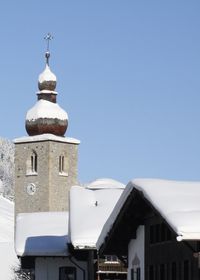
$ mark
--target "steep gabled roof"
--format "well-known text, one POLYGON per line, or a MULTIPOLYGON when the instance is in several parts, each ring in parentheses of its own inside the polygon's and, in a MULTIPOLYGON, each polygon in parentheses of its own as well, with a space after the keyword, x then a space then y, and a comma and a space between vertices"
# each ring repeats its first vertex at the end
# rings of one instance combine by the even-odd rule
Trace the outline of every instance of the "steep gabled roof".
MULTIPOLYGON (((200 182, 184 182, 164 180, 154 179, 137 179, 130 182, 126 187, 105 225, 97 242, 97 248, 100 248, 107 237, 107 240, 120 215, 126 208, 126 204, 131 204, 136 203, 133 198, 136 193, 140 193, 140 197, 142 196, 163 218, 174 231, 177 235, 177 241, 186 240, 200 240, 200 182)), ((138 209, 140 210, 140 205, 134 206, 134 212, 138 209)), ((131 209, 131 207, 127 208, 127 209, 131 209)))

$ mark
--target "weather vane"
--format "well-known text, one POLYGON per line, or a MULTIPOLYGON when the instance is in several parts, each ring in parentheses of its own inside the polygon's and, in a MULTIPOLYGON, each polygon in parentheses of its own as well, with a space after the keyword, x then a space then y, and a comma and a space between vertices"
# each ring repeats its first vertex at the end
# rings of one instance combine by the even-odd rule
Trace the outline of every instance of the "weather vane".
POLYGON ((47 49, 45 54, 46 60, 47 65, 49 65, 49 56, 50 58, 49 45, 51 39, 52 41, 53 37, 49 32, 44 38, 46 40, 47 44, 47 49))

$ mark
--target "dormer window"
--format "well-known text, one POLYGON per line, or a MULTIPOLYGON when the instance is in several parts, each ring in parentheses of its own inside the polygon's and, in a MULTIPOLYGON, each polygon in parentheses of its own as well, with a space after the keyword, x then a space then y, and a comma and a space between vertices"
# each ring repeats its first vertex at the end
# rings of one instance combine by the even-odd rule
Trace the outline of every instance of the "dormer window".
POLYGON ((67 168, 67 164, 66 157, 64 155, 60 155, 59 158, 59 175, 68 176, 67 168))
POLYGON ((27 167, 26 174, 29 175, 36 175, 38 170, 38 160, 37 153, 35 151, 31 151, 33 152, 28 156, 27 163, 26 162, 27 167))

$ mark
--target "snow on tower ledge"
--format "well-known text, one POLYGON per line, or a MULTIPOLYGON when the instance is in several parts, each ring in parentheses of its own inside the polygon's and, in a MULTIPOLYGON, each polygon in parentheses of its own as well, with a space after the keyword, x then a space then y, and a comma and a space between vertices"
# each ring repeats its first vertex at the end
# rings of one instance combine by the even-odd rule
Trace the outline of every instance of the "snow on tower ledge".
POLYGON ((74 138, 66 137, 61 137, 51 134, 40 134, 42 135, 31 136, 33 137, 27 136, 26 136, 14 139, 14 143, 25 143, 30 142, 47 141, 54 141, 61 142, 65 143, 80 144, 80 141, 74 138))

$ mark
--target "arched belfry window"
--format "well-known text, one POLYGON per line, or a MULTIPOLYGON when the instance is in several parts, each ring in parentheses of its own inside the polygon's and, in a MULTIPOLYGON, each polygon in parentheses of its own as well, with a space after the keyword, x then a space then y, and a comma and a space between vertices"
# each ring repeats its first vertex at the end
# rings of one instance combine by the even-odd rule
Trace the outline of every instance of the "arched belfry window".
POLYGON ((37 173, 37 155, 34 151, 31 156, 31 170, 33 173, 37 173))
POLYGON ((64 171, 64 163, 65 159, 63 155, 59 156, 59 173, 63 173, 64 171))
POLYGON ((58 167, 59 171, 59 175, 68 176, 67 160, 66 156, 62 155, 60 155, 59 158, 59 165, 58 167))
POLYGON ((36 152, 34 151, 32 151, 31 154, 30 153, 27 159, 27 175, 33 175, 37 174, 38 170, 38 157, 36 152))

